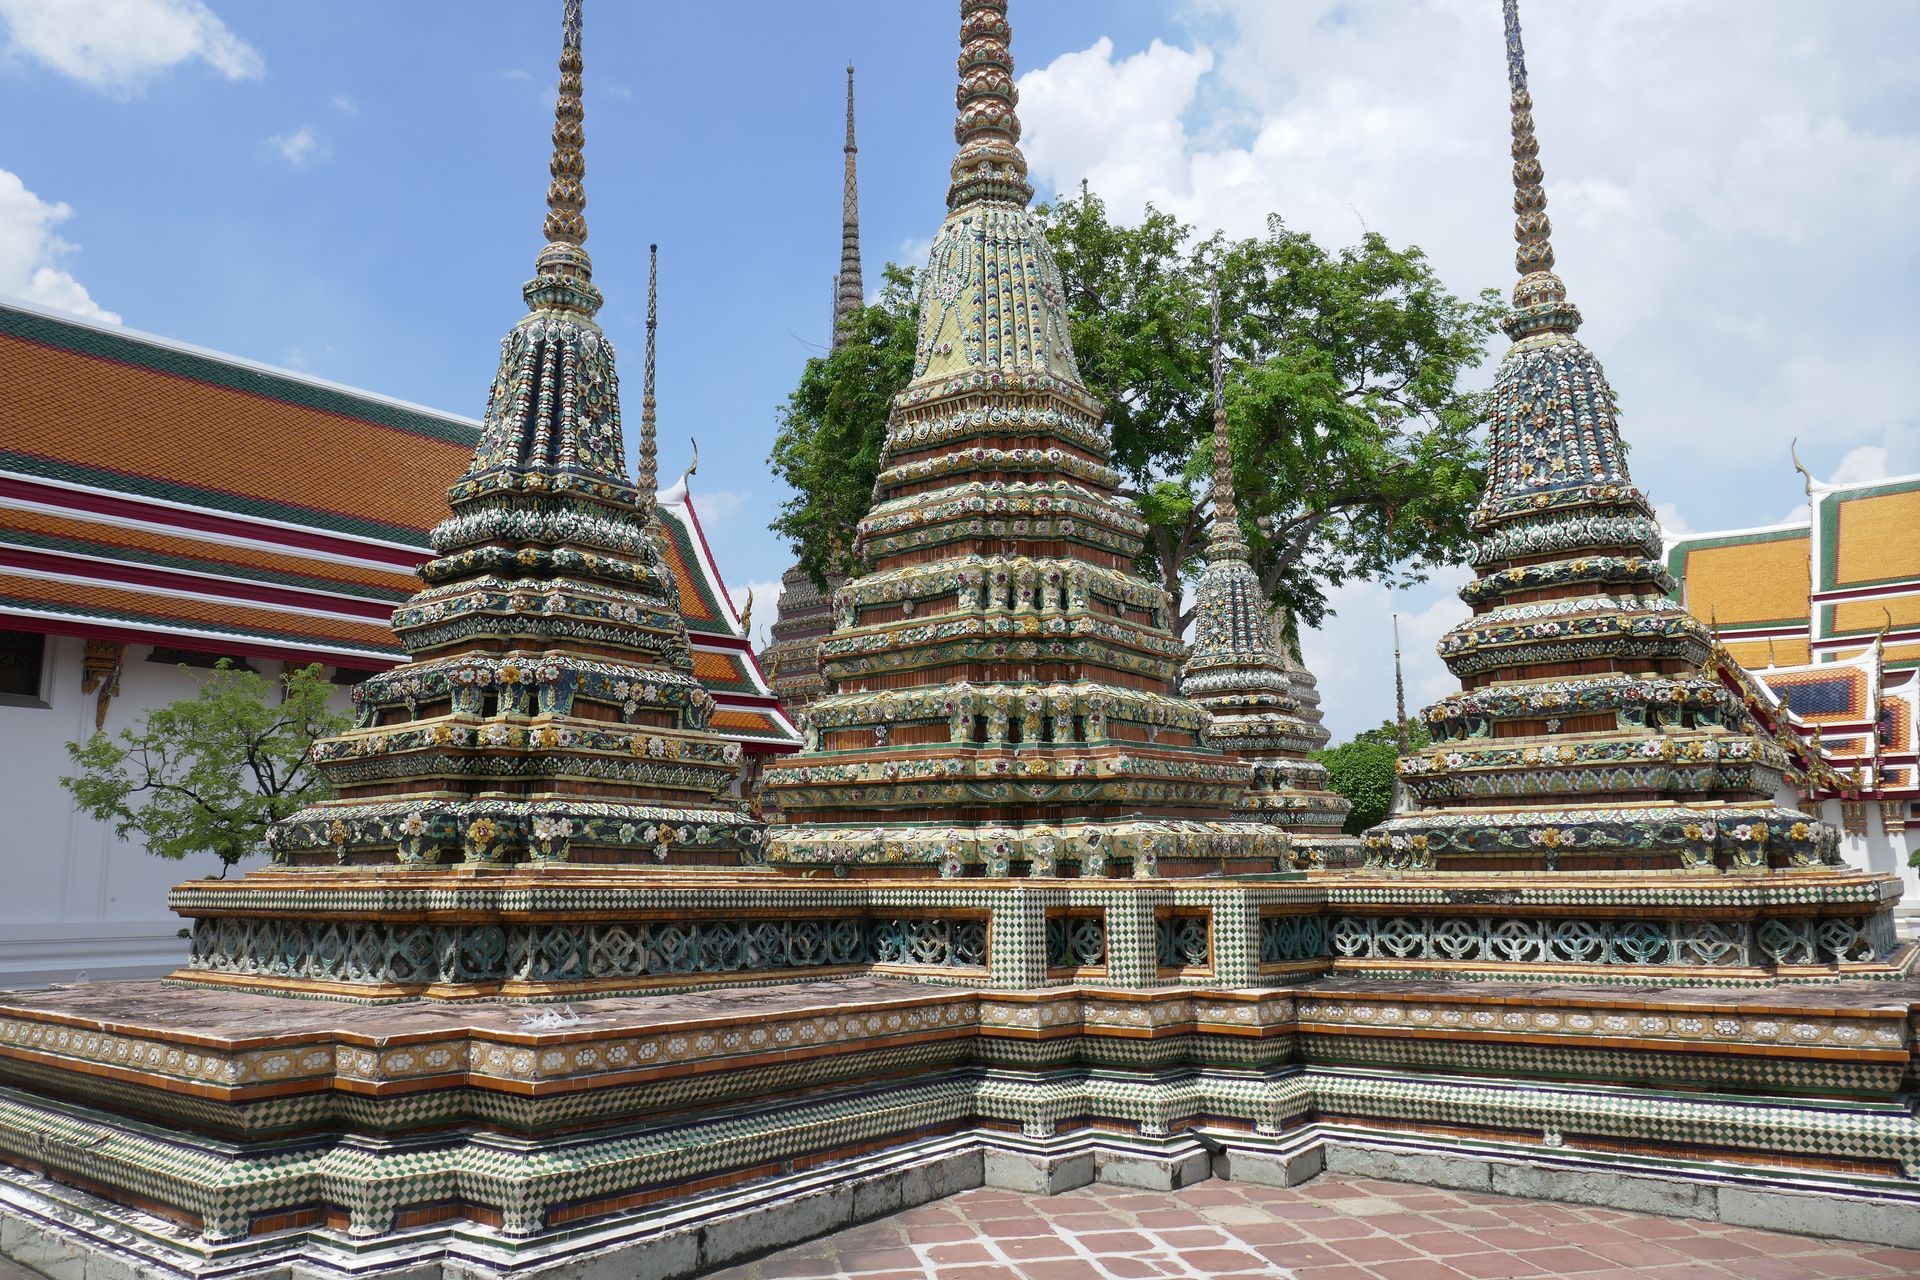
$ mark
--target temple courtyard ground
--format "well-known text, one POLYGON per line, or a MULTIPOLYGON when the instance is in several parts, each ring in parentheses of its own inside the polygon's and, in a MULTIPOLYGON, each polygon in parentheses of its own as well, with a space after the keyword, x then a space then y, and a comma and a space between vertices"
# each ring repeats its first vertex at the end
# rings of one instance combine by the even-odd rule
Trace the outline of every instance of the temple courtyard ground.
POLYGON ((1577 1276, 1584 1280, 1810 1280, 1821 1277, 1920 1277, 1920 1252, 1649 1215, 1326 1175, 1290 1190, 1212 1180, 1173 1192, 1141 1192, 1096 1185, 1044 1198, 991 1189, 971 1191, 711 1274, 710 1280, 1208 1280, 1500 1280, 1508 1277, 1577 1276))

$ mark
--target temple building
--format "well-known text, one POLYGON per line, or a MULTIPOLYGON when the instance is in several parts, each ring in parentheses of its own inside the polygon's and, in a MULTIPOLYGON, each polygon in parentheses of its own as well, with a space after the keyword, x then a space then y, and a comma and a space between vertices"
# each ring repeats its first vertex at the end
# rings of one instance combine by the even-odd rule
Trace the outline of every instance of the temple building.
POLYGON ((1728 651, 1807 725, 1844 785, 1813 788, 1807 799, 1840 834, 1841 852, 1852 865, 1902 876, 1909 901, 1920 896, 1920 877, 1910 861, 1920 849, 1920 535, 1920 475, 1838 484, 1805 479, 1810 518, 1759 528, 1669 536, 1665 555, 1679 598, 1696 618, 1716 628, 1728 651))
POLYGON ((1171 601, 1135 570, 1146 526, 1119 489, 1099 406, 1079 380, 1058 269, 1030 205, 1004 0, 963 4, 958 123, 946 214, 922 277, 915 371, 892 407, 872 509, 859 525, 853 552, 866 569, 834 593, 834 632, 820 643, 822 673, 830 689, 807 709, 805 750, 768 771, 768 789, 785 819, 770 832, 769 859, 785 867, 824 865, 931 875, 1138 877, 1277 869, 1288 845, 1280 828, 1229 818, 1247 788, 1251 769, 1210 742, 1211 715, 1173 691, 1183 646, 1169 628, 1171 601))
POLYGON ((1211 740, 1254 764, 1252 782, 1234 817, 1273 824, 1289 833, 1293 865, 1308 870, 1344 865, 1356 856, 1362 842, 1342 831, 1351 803, 1328 788, 1326 767, 1309 756, 1330 738, 1320 721, 1316 683, 1288 638, 1285 615, 1268 601, 1251 566, 1247 541, 1239 523, 1225 400, 1219 326, 1219 298, 1213 300, 1214 483, 1207 565, 1198 582, 1193 639, 1182 670, 1181 691, 1212 713, 1211 740))

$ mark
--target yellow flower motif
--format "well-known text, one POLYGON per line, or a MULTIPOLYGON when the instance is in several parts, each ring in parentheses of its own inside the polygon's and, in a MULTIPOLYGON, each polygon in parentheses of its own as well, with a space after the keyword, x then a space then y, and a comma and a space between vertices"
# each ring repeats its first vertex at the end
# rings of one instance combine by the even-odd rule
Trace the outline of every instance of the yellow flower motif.
POLYGON ((521 679, 521 672, 517 665, 511 664, 502 665, 499 673, 501 681, 506 684, 517 684, 521 679))
POLYGON ((1703 834, 1702 829, 1698 824, 1689 823, 1683 829, 1683 835, 1689 841, 1697 841, 1701 839, 1703 834))
POLYGON ((1412 849, 1416 852, 1424 852, 1428 847, 1428 838, 1424 835, 1415 835, 1411 837, 1409 842, 1412 849))
POLYGON ((1789 830, 1790 837, 1795 840, 1804 840, 1810 837, 1810 825, 1803 822, 1795 822, 1789 830))
POLYGON ((1540 834, 1540 842, 1548 848, 1557 848, 1561 842, 1561 832, 1556 829, 1549 828, 1544 830, 1540 834))
POLYGON ((537 735, 538 745, 545 748, 557 747, 558 741, 557 733, 551 726, 540 729, 537 735))
POLYGON ((477 847, 484 848, 493 842, 497 834, 497 828, 491 819, 481 818, 473 822, 468 829, 467 836, 470 842, 477 847))
POLYGON ((443 745, 449 741, 451 736, 450 727, 443 723, 434 725, 431 734, 431 740, 436 744, 443 745))
POLYGON ((348 834, 348 829, 344 821, 337 819, 330 824, 329 831, 329 840, 336 846, 345 844, 348 834))

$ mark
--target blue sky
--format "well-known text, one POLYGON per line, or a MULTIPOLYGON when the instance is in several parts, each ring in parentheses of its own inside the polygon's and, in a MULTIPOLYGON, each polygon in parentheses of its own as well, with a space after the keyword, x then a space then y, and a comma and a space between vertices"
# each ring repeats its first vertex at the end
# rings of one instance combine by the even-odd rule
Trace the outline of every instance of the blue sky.
MULTIPOLYGON (((142 329, 476 417, 540 238, 559 6, 514 0, 244 4, 226 0, 0 0, 0 118, 33 124, 0 134, 0 291, 113 316, 142 329)), ((1772 524, 1800 499, 1784 448, 1792 435, 1822 477, 1920 471, 1920 423, 1909 386, 1919 338, 1920 8, 1913 5, 1529 0, 1524 13, 1559 265, 1622 399, 1636 477, 1677 528, 1772 524)), ((859 66, 861 197, 867 278, 921 251, 940 220, 951 138, 955 5, 937 2, 620 4, 589 0, 586 22, 588 223, 608 328, 638 388, 647 243, 662 244, 660 371, 663 476, 684 465, 690 434, 702 443, 696 498, 730 584, 771 583, 790 557, 765 526, 783 495, 764 465, 779 401, 826 337, 830 276, 837 260, 843 65, 859 66)), ((1151 200, 1202 226, 1250 234, 1271 210, 1337 244, 1367 226, 1427 248, 1456 291, 1511 281, 1504 87, 1496 0, 1135 0, 1097 5, 1022 2, 1013 11, 1029 155, 1042 186, 1091 182, 1125 216, 1151 200)), ((1330 723, 1343 734, 1388 715, 1386 613, 1408 614, 1409 689, 1418 703, 1454 685, 1429 649, 1462 610, 1446 582, 1397 594, 1352 587, 1306 657, 1321 671, 1330 723)), ((762 585, 755 621, 771 622, 773 602, 762 585)))

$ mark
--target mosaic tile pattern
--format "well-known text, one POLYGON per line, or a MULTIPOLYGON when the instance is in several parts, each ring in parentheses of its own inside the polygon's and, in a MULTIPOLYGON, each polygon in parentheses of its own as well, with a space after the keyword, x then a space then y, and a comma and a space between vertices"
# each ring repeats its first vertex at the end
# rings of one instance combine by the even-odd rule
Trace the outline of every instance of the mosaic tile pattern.
POLYGON ((1167 1193, 1098 1186, 1040 1198, 991 1188, 967 1192, 711 1274, 711 1280, 1209 1280, 1494 1280, 1498 1278, 1578 1276, 1594 1280, 1809 1280, 1845 1277, 1888 1280, 1920 1274, 1920 1252, 1613 1210, 1556 1204, 1325 1174, 1298 1188, 1282 1189, 1213 1180, 1167 1193))

